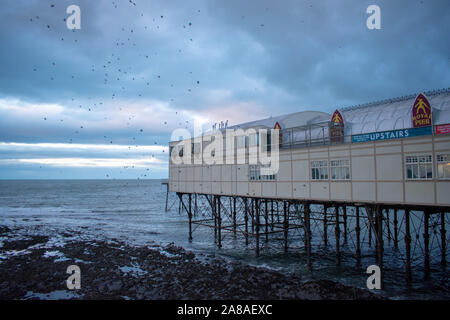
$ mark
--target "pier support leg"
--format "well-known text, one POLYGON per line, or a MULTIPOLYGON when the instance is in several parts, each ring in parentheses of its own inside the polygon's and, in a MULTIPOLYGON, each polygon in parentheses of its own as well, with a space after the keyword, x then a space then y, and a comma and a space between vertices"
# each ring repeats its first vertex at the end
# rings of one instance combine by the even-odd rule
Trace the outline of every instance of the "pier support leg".
POLYGON ((256 257, 259 257, 260 251, 259 233, 260 225, 260 208, 259 201, 257 198, 255 201, 255 213, 253 214, 256 214, 255 221, 256 240, 256 257))
POLYGON ((356 221, 356 225, 355 229, 356 233, 356 253, 357 267, 360 267, 361 265, 361 252, 360 233, 360 214, 359 207, 356 207, 355 209, 356 221))
POLYGON ((347 208, 345 204, 342 208, 343 212, 343 232, 344 240, 343 244, 347 244, 347 208))
POLYGON ((398 249, 398 223, 397 208, 395 208, 394 211, 394 248, 397 249, 398 249))
POLYGON ((305 229, 306 243, 307 267, 309 271, 312 269, 311 252, 311 239, 310 218, 310 204, 306 203, 304 206, 305 229))
POLYGON ((301 206, 302 204, 303 211, 299 211, 298 207, 299 205, 300 204, 296 204, 296 216, 299 217, 302 222, 303 226, 302 224, 304 235, 303 240, 305 253, 307 253, 307 239, 306 214, 306 203, 302 203, 301 206))
POLYGON ((213 210, 212 210, 214 221, 214 239, 216 243, 217 241, 217 201, 216 196, 213 196, 212 198, 213 210))
POLYGON ((384 251, 383 234, 383 211, 381 207, 377 206, 376 211, 376 242, 377 258, 377 262, 379 267, 381 271, 381 286, 383 286, 383 255, 384 251))
POLYGON ((340 244, 340 235, 339 216, 339 207, 336 203, 335 206, 335 217, 336 221, 335 228, 335 232, 336 252, 336 264, 339 265, 340 265, 341 261, 340 244))
POLYGON ((406 277, 407 283, 411 283, 411 246, 410 225, 410 210, 406 208, 405 213, 405 240, 406 260, 406 277))
POLYGON ((324 205, 323 223, 323 236, 324 246, 326 247, 328 243, 328 238, 327 234, 328 228, 327 215, 328 207, 324 205))
POLYGON ((196 192, 194 195, 194 210, 193 215, 196 216, 198 212, 197 196, 196 192))
POLYGON ((372 245, 372 223, 371 225, 372 218, 371 211, 366 206, 366 213, 369 221, 368 234, 368 242, 370 248, 372 245))
POLYGON ((376 262, 378 266, 379 264, 379 259, 380 255, 379 248, 379 214, 380 208, 377 206, 375 209, 375 214, 372 214, 374 226, 375 244, 375 252, 376 262))
POLYGON ((193 237, 192 239, 192 195, 190 194, 188 195, 189 199, 188 209, 189 227, 189 241, 192 241, 193 237))
POLYGON ((376 223, 377 229, 377 245, 376 243, 377 249, 377 254, 378 266, 380 267, 381 275, 381 287, 383 287, 383 255, 384 251, 383 234, 383 210, 381 207, 377 207, 376 216, 377 214, 377 225, 376 223))
POLYGON ((221 214, 221 199, 219 195, 217 198, 218 205, 217 206, 217 222, 218 240, 218 247, 221 248, 222 246, 221 239, 222 241, 221 232, 221 221, 222 223, 221 214))
POLYGON ((165 201, 165 212, 169 211, 168 210, 168 204, 169 188, 169 183, 167 183, 166 186, 167 187, 165 201))
POLYGON ((277 218, 277 223, 280 223, 280 214, 279 207, 279 203, 277 200, 276 204, 276 208, 277 216, 276 214, 277 218))
POLYGON ((271 231, 275 230, 274 229, 274 210, 273 199, 271 202, 271 231))
POLYGON ((440 213, 441 217, 441 251, 442 249, 441 256, 441 264, 444 268, 446 265, 446 238, 445 219, 445 212, 443 211, 440 213))
POLYGON ((246 198, 244 198, 244 215, 245 231, 244 236, 245 234, 245 244, 248 245, 248 199, 246 198))
POLYGON ((267 244, 268 240, 268 231, 269 223, 268 219, 269 215, 268 210, 268 205, 267 201, 269 200, 265 200, 265 241, 267 244))
POLYGON ((236 197, 233 197, 233 228, 234 236, 236 236, 237 229, 236 220, 236 197))
POLYGON ((424 277, 425 279, 429 278, 430 272, 430 261, 429 240, 429 236, 430 238, 429 231, 429 221, 430 213, 427 209, 424 213, 424 236, 423 234, 424 240, 424 249, 425 253, 424 262, 424 277))
POLYGON ((389 215, 390 213, 390 209, 388 208, 385 210, 386 214, 386 224, 387 232, 388 242, 390 246, 391 240, 391 236, 390 219, 389 215))
POLYGON ((251 224, 252 234, 256 233, 255 232, 255 199, 252 198, 251 201, 251 224))
POLYGON ((285 254, 288 250, 288 212, 289 208, 288 207, 288 203, 285 201, 283 201, 284 205, 283 216, 284 218, 283 222, 284 238, 284 248, 285 254))

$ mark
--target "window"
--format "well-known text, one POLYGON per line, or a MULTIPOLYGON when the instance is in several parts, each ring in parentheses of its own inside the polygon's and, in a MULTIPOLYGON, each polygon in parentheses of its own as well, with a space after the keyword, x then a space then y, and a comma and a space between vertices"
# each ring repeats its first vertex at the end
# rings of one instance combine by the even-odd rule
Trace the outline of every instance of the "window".
MULTIPOLYGON (((276 179, 276 175, 274 174, 267 174, 269 173, 263 174, 260 173, 260 176, 262 180, 271 181, 276 179)), ((270 165, 264 165, 266 166, 262 166, 259 168, 261 173, 261 168, 268 169, 269 169, 270 165)), ((272 171, 264 170, 262 171, 265 172, 270 172, 272 171)))
POLYGON ((450 179, 450 154, 438 154, 436 158, 437 159, 437 163, 438 177, 441 179, 450 179))
POLYGON ((350 163, 348 159, 343 159, 345 160, 332 160, 330 161, 331 173, 331 179, 334 180, 349 180, 350 178, 350 163))
POLYGON ((261 141, 263 148, 262 150, 265 150, 267 152, 271 152, 271 143, 272 145, 271 138, 271 132, 269 131, 265 134, 261 135, 261 141))
POLYGON ((179 147, 179 157, 183 157, 184 150, 183 146, 179 146, 178 149, 179 147))
POLYGON ((258 181, 262 180, 267 181, 271 181, 276 180, 276 175, 274 174, 270 174, 262 175, 261 172, 261 166, 255 165, 250 165, 249 168, 249 177, 251 181, 258 181))
POLYGON ((237 148, 245 148, 247 146, 248 142, 247 136, 238 136, 237 139, 237 148))
POLYGON ((258 180, 259 180, 259 173, 257 171, 257 166, 253 165, 252 164, 249 168, 250 172, 250 175, 249 176, 251 181, 258 180))
POLYGON ((405 156, 406 170, 406 175, 408 180, 428 180, 433 178, 432 171, 432 155, 423 155, 419 156, 405 156))
POLYGON ((194 154, 200 154, 201 152, 201 144, 200 142, 196 142, 191 144, 192 148, 191 151, 192 149, 191 153, 194 154))
POLYGON ((259 146, 259 133, 257 133, 249 135, 249 145, 252 146, 259 146))
POLYGON ((328 161, 326 160, 323 160, 319 161, 311 161, 311 166, 312 180, 327 180, 328 178, 328 161))

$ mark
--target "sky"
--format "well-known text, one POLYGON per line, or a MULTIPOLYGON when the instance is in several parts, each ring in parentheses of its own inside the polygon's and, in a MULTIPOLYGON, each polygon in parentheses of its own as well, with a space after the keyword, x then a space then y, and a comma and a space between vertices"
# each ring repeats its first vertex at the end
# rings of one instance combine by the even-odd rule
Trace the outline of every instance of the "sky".
POLYGON ((160 0, 95 0, 3 0, 0 12, 0 179, 143 179, 166 178, 168 173, 168 142, 175 128, 191 128, 195 120, 208 125, 228 120, 230 125, 293 112, 313 110, 331 113, 338 108, 450 86, 450 0, 334 0, 160 0), (369 30, 366 25, 368 5, 379 5, 381 13, 381 30, 369 30), (70 30, 65 21, 71 16, 65 12, 70 4, 79 6, 81 13, 81 30, 70 30))

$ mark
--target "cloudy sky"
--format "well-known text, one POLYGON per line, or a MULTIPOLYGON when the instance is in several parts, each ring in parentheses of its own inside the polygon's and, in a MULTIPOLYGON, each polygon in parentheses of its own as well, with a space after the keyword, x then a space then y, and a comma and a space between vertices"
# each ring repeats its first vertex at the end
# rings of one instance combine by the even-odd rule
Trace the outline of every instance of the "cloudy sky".
POLYGON ((0 179, 85 178, 163 178, 167 176, 167 143, 173 130, 179 127, 191 127, 194 119, 210 123, 228 120, 231 125, 274 115, 305 110, 332 112, 336 108, 433 89, 449 87, 450 83, 450 0, 337 0, 333 1, 317 0, 160 0, 95 0, 2 0, 0 17, 0 179), (81 30, 69 30, 66 25, 66 8, 73 3, 81 8, 81 30), (366 8, 374 3, 381 8, 381 30, 368 30, 366 8))

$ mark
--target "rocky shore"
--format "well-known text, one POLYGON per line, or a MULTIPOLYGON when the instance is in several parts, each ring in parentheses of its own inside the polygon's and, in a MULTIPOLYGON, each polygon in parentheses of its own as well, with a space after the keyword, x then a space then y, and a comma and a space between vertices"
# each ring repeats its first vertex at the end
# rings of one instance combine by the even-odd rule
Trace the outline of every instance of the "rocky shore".
POLYGON ((22 233, 20 238, 15 237, 15 231, 0 225, 0 299, 380 299, 383 298, 366 290, 346 286, 326 280, 303 282, 296 276, 285 275, 269 269, 254 267, 239 263, 233 263, 211 256, 199 260, 194 254, 174 245, 162 247, 156 244, 138 247, 115 241, 71 239, 72 234, 60 234, 69 240, 61 242, 51 240, 49 236, 22 233), (65 272, 69 265, 77 265, 81 270, 81 290, 67 290, 66 280, 70 275, 65 272))

